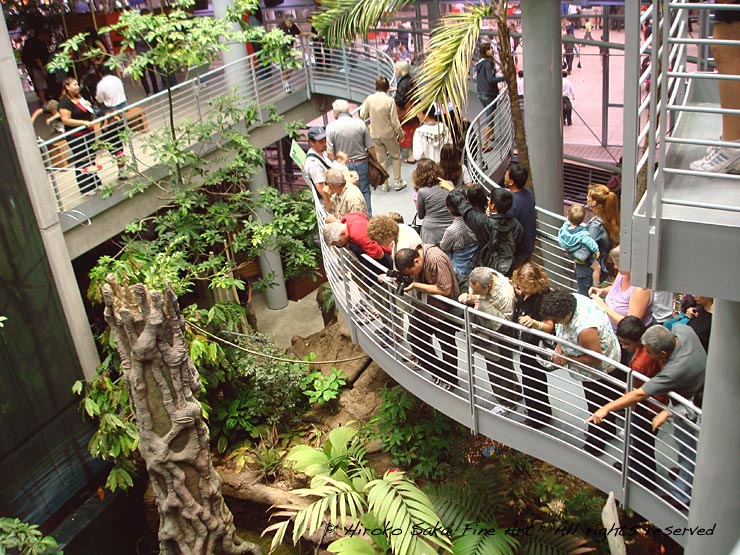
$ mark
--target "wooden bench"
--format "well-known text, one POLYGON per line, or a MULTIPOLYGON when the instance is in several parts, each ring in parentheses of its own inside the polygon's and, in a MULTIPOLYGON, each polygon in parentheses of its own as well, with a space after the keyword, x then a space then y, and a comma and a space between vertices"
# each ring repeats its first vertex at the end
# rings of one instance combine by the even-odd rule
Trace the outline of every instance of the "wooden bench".
POLYGON ((140 107, 130 107, 125 112, 126 120, 132 131, 146 133, 148 132, 148 125, 144 109, 140 107))

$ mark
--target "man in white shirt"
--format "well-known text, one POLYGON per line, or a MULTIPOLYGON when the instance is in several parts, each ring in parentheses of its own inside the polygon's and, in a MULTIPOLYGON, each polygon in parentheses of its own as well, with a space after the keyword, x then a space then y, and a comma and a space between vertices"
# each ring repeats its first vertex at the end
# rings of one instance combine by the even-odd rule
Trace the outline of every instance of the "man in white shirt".
POLYGON ((563 70, 562 75, 562 86, 563 108, 563 115, 564 125, 572 126, 572 104, 575 100, 575 95, 572 82, 567 78, 568 72, 563 70))
MULTIPOLYGON (((100 71, 103 76, 98 83, 96 90, 96 100, 103 108, 103 114, 109 114, 122 109, 128 104, 123 83, 120 78, 113 74, 110 68, 100 65, 100 71)), ((124 180, 128 178, 125 167, 123 144, 120 135, 123 130, 123 116, 119 113, 111 116, 104 122, 101 136, 101 140, 109 145, 108 151, 117 159, 118 175, 118 180, 124 180)))
POLYGON ((326 133, 324 128, 320 126, 309 127, 308 134, 309 148, 306 159, 304 163, 303 172, 304 179, 315 188, 316 192, 322 200, 325 209, 329 212, 331 211, 331 204, 330 195, 324 191, 325 179, 325 172, 329 169, 333 167, 333 162, 326 154, 327 144, 326 133))

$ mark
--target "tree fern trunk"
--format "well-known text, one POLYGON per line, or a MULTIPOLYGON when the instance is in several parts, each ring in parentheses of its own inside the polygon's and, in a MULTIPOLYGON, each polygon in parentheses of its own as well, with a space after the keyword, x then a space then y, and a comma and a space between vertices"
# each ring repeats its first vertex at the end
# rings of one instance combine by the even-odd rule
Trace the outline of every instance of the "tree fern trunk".
POLYGON ((160 516, 159 538, 160 555, 225 555, 251 553, 262 555, 260 547, 236 537, 232 516, 221 495, 221 481, 211 462, 209 446, 209 431, 203 420, 201 405, 195 395, 200 391, 199 374, 191 361, 182 330, 183 323, 175 295, 169 285, 164 296, 160 291, 149 292, 143 284, 119 286, 111 273, 104 288, 105 318, 113 333, 131 395, 132 405, 140 436, 140 451, 145 461, 156 497, 160 516))
MULTIPOLYGON (((516 80, 516 69, 511 50, 510 33, 507 23, 507 0, 499 0, 494 13, 497 22, 500 52, 500 61, 507 86, 507 90, 509 98, 519 164, 529 169, 529 159, 524 122, 519 101, 516 80)), ((526 186, 534 191, 531 173, 530 171, 526 186)))

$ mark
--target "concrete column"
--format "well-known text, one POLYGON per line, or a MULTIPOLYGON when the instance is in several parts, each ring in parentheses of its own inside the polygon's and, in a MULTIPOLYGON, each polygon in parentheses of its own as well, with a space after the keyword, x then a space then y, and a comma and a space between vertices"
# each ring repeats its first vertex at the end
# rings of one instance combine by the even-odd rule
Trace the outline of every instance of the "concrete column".
POLYGON ((730 553, 737 542, 740 517, 740 429, 737 424, 735 408, 740 397, 740 373, 737 366, 740 355, 740 303, 716 299, 715 302, 705 381, 702 423, 697 452, 697 462, 689 518, 689 527, 711 528, 716 523, 713 535, 690 535, 685 549, 685 553, 730 553))
MULTIPOLYGON (((233 42, 229 44, 230 50, 221 52, 222 61, 225 67, 225 77, 229 88, 237 87, 238 92, 248 97, 248 88, 253 81, 251 74, 254 70, 246 59, 247 53, 246 42, 233 42), (241 63, 232 63, 241 60, 241 63)), ((229 0, 213 0, 214 17, 222 19, 225 17, 227 9, 233 3, 229 0)), ((235 23, 233 28, 237 29, 240 27, 235 23)))
MULTIPOLYGON (((63 236, 56 207, 29 115, 20 79, 0 79, 0 94, 3 106, 12 106, 16 109, 5 111, 19 163, 34 212, 36 221, 63 310, 81 367, 86 378, 91 380, 100 361, 90 328, 82 298, 63 236)), ((0 23, 0 75, 17 75, 17 67, 3 13, 0 23)))
MULTIPOLYGON (((288 305, 288 300, 281 258, 278 252, 269 250, 259 257, 260 268, 263 275, 270 273, 274 274, 274 285, 270 288, 266 290, 266 299, 268 308, 274 310, 282 309, 288 305)), ((254 194, 267 187, 268 179, 264 167, 260 167, 255 174, 249 184, 249 190, 254 194)), ((272 213, 268 211, 258 211, 257 216, 262 222, 268 222, 272 220, 272 213)))
POLYGON ((562 55, 560 23, 560 2, 533 0, 522 0, 520 5, 522 12, 522 30, 524 43, 523 56, 525 87, 525 125, 530 161, 530 171, 533 179, 538 206, 559 214, 563 211, 563 172, 562 93, 562 55))

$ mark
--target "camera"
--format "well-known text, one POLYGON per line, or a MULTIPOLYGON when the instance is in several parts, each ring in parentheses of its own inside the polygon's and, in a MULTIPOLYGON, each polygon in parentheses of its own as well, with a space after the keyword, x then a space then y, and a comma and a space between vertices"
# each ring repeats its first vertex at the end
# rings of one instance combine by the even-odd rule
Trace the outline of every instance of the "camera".
POLYGON ((397 295, 402 295, 405 289, 409 285, 414 282, 414 278, 406 275, 396 270, 391 269, 386 272, 386 275, 397 282, 396 287, 394 293, 397 295))

